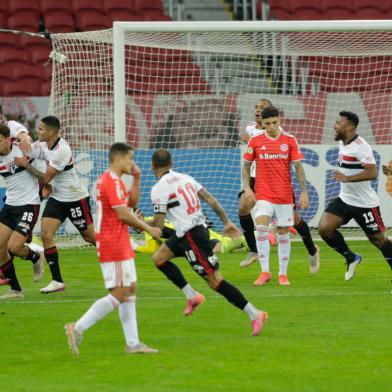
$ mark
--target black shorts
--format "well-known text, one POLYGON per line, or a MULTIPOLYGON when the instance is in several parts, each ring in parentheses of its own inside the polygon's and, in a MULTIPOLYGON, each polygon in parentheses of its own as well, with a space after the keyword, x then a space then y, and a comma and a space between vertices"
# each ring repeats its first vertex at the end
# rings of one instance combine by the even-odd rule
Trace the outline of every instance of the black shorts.
POLYGON ((352 206, 345 203, 340 198, 336 198, 328 205, 325 211, 326 212, 336 215, 340 217, 344 220, 344 224, 348 223, 352 219, 354 219, 366 234, 373 234, 385 231, 385 229, 380 213, 379 207, 369 208, 364 208, 352 206))
POLYGON ((78 230, 80 233, 86 230, 88 225, 93 223, 90 204, 89 197, 76 201, 71 202, 67 202, 59 201, 51 197, 50 197, 47 202, 41 218, 55 218, 63 223, 67 217, 78 230))
POLYGON ((205 226, 199 225, 186 232, 184 236, 180 238, 173 234, 165 243, 176 257, 185 257, 195 272, 202 276, 208 275, 217 270, 219 270, 219 265, 217 257, 213 254, 213 244, 210 240, 209 231, 205 226))
POLYGON ((3 208, 0 212, 0 222, 8 227, 26 237, 30 237, 38 218, 40 206, 31 204, 19 206, 12 206, 4 204, 3 208))
MULTIPOLYGON (((254 192, 255 188, 255 177, 250 177, 250 179, 249 184, 252 191, 254 192)), ((241 190, 238 194, 238 198, 240 198, 244 192, 244 190, 241 190)))

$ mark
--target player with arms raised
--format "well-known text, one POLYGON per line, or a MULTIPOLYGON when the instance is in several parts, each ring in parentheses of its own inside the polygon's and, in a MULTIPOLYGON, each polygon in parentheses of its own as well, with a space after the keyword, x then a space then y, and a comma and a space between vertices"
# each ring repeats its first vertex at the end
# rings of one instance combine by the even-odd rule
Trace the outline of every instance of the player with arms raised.
POLYGON ((96 301, 84 315, 75 323, 70 323, 65 326, 69 347, 73 353, 78 354, 83 334, 90 327, 114 310, 118 308, 121 322, 126 341, 126 352, 131 354, 140 353, 157 353, 156 349, 150 348, 143 343, 139 341, 136 317, 136 272, 134 260, 134 253, 129 240, 128 226, 147 231, 155 238, 159 238, 162 230, 150 226, 134 214, 128 207, 135 207, 138 201, 140 193, 140 172, 133 159, 133 148, 125 143, 115 143, 110 147, 109 156, 110 168, 99 177, 97 188, 97 251, 105 285, 109 291, 108 295, 96 301), (124 173, 133 175, 133 182, 129 194, 121 177, 124 173))
POLYGON ((384 225, 380 213, 378 195, 371 185, 371 181, 377 177, 376 163, 371 146, 356 132, 359 121, 358 116, 354 113, 346 111, 341 111, 335 125, 335 140, 339 142, 339 153, 338 160, 339 170, 335 171, 335 179, 340 182, 340 195, 328 205, 319 222, 319 233, 325 242, 345 258, 347 266, 347 270, 345 274, 345 281, 353 278, 356 268, 361 261, 361 256, 351 251, 342 235, 337 229, 353 219, 357 222, 373 245, 380 249, 392 270, 392 244, 384 235, 384 225))
POLYGON ((275 213, 277 220, 279 267, 279 285, 290 285, 287 275, 287 272, 291 248, 290 243, 289 228, 293 223, 293 196, 290 169, 291 162, 293 162, 301 190, 300 203, 302 208, 308 208, 308 199, 305 174, 302 165, 303 155, 300 150, 296 138, 292 135, 280 129, 279 111, 273 107, 268 107, 261 112, 262 122, 264 130, 260 135, 250 139, 247 151, 244 155, 243 174, 245 197, 248 203, 256 202, 256 210, 255 214, 257 237, 256 236, 259 259, 262 271, 254 285, 262 285, 272 280, 269 263, 270 245, 268 237, 270 220, 275 213), (250 170, 254 160, 256 164, 255 193, 250 186, 250 170))
POLYGON ((210 287, 223 296, 231 303, 248 314, 252 324, 252 335, 257 336, 268 316, 266 312, 261 311, 248 302, 240 291, 224 279, 219 271, 219 266, 217 258, 213 251, 205 221, 205 217, 202 212, 199 197, 206 201, 220 218, 224 226, 224 232, 235 238, 241 235, 237 228, 228 218, 218 201, 211 195, 191 176, 172 171, 172 159, 169 151, 161 149, 155 151, 152 157, 152 167, 158 181, 151 190, 151 197, 155 213, 152 225, 163 228, 166 215, 176 228, 176 233, 160 246, 153 256, 154 263, 163 274, 183 291, 188 301, 184 314, 186 316, 190 315, 196 307, 204 301, 204 296, 193 289, 185 279, 178 267, 169 260, 175 257, 186 257, 192 267, 207 283, 210 287))

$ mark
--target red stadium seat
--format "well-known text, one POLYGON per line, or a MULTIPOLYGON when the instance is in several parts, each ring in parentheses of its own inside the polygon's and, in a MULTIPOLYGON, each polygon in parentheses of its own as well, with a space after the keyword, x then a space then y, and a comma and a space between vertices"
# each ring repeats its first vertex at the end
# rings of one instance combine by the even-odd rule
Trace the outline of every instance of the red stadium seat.
POLYGON ((103 9, 105 13, 110 14, 110 12, 115 11, 119 11, 130 12, 134 14, 138 14, 138 2, 134 0, 130 0, 126 1, 122 0, 103 0, 103 9))
POLYGON ((6 12, 2 10, 0 10, 0 25, 1 27, 5 27, 7 25, 8 17, 6 12))
POLYGON ((27 36, 23 35, 25 36, 21 36, 20 42, 20 46, 25 50, 27 50, 31 52, 35 50, 50 49, 51 45, 49 40, 45 38, 31 37, 27 36))
POLYGON ((0 33, 0 47, 1 51, 10 49, 19 48, 19 47, 21 43, 21 37, 17 35, 8 33, 0 33))
POLYGON ((48 62, 49 60, 49 55, 51 51, 49 47, 45 47, 47 48, 37 48, 31 51, 30 52, 30 56, 32 63, 40 66, 48 62))
POLYGON ((52 75, 52 68, 51 64, 47 64, 49 65, 45 65, 42 67, 43 71, 43 76, 45 81, 51 81, 52 75))
POLYGON ((354 8, 356 13, 360 10, 364 9, 377 10, 380 12, 385 12, 386 8, 385 9, 385 5, 388 1, 386 0, 379 2, 372 0, 355 0, 354 3, 354 8))
POLYGON ((113 21, 139 21, 143 19, 140 15, 132 13, 127 11, 113 10, 108 10, 107 15, 113 23, 113 21))
POLYGON ((3 88, 3 92, 4 96, 39 96, 41 93, 41 84, 38 80, 34 79, 23 79, 16 82, 4 83, 3 88))
POLYGON ((324 10, 325 18, 333 20, 333 19, 340 20, 351 19, 355 19, 355 10, 353 2, 349 1, 345 2, 341 0, 324 0, 324 10))
POLYGON ((12 67, 20 65, 29 64, 30 64, 30 61, 28 53, 24 50, 23 49, 19 49, 13 48, 15 49, 1 50, 0 51, 0 62, 3 66, 12 67))
POLYGON ((269 11, 270 19, 286 20, 290 20, 293 17, 291 11, 291 0, 269 0, 269 4, 270 8, 269 11))
POLYGON ((76 20, 77 22, 77 26, 80 31, 92 31, 106 29, 112 27, 112 23, 110 19, 107 15, 99 14, 94 12, 90 13, 88 12, 78 16, 76 20))
POLYGON ((8 11, 10 15, 12 15, 20 12, 29 11, 38 15, 40 14, 40 5, 39 1, 25 0, 12 0, 8 1, 8 11))
POLYGON ((41 84, 40 95, 43 96, 50 96, 51 92, 51 81, 45 81, 45 82, 41 84))
POLYGON ((30 11, 22 11, 9 17, 8 22, 8 27, 11 29, 17 30, 34 32, 38 32, 39 24, 39 15, 34 12, 30 11))
POLYGON ((42 66, 31 65, 25 64, 27 65, 21 65, 12 69, 12 75, 14 80, 17 81, 21 79, 22 78, 35 79, 40 80, 38 81, 44 80, 44 74, 42 66))
POLYGON ((323 5, 316 2, 310 2, 307 0, 291 0, 291 11, 293 15, 293 19, 298 20, 319 20, 324 19, 324 12, 323 5))
POLYGON ((72 18, 71 14, 65 13, 61 11, 52 11, 44 16, 44 20, 46 28, 51 32, 57 33, 72 32, 76 30, 73 18, 72 18))
POLYGON ((44 16, 50 11, 61 11, 72 14, 73 10, 72 8, 72 4, 71 0, 40 0, 41 8, 41 10, 44 16))
POLYGON ((79 12, 84 11, 96 11, 100 13, 104 13, 103 4, 101 0, 73 0, 72 3, 72 7, 74 11, 75 15, 75 17, 78 17, 79 12))
POLYGON ((370 19, 390 19, 384 11, 379 11, 379 9, 375 8, 362 8, 358 10, 355 12, 356 19, 365 19, 363 20, 370 19))
POLYGON ((7 67, 0 67, 0 85, 4 83, 8 83, 13 81, 12 70, 11 68, 7 67))

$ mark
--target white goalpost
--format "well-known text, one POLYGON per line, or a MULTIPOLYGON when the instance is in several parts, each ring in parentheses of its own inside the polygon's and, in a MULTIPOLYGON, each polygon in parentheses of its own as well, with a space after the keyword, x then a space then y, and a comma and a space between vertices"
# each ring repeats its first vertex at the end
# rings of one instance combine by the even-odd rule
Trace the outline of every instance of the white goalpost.
MULTIPOLYGON (((305 169, 308 181, 311 205, 307 211, 299 211, 311 227, 315 227, 327 203, 337 195, 339 186, 333 179, 337 156, 337 144, 334 140, 334 122, 340 110, 349 110, 358 114, 360 119, 359 133, 373 146, 380 174, 373 184, 380 196, 382 213, 386 226, 392 227, 392 177, 383 176, 381 164, 392 164, 391 108, 392 86, 392 21, 248 22, 115 22, 112 30, 52 35, 53 51, 53 76, 50 112, 60 118, 66 138, 74 149, 77 166, 94 199, 97 176, 107 168, 107 148, 115 141, 127 141, 136 147, 136 159, 142 170, 142 193, 140 206, 146 215, 152 214, 148 192, 155 181, 150 168, 151 152, 156 148, 169 148, 173 152, 176 169, 193 175, 217 196, 233 220, 237 221, 238 200, 237 195, 241 187, 240 169, 241 149, 240 135, 254 118, 254 105, 262 98, 267 98, 281 111, 283 128, 297 137, 305 154, 305 169)), ((346 230, 355 237, 361 235, 356 226, 351 222, 346 230)), ((72 231, 71 226, 63 229, 64 235, 72 231)), ((210 211, 206 210, 208 216, 215 219, 210 211)))

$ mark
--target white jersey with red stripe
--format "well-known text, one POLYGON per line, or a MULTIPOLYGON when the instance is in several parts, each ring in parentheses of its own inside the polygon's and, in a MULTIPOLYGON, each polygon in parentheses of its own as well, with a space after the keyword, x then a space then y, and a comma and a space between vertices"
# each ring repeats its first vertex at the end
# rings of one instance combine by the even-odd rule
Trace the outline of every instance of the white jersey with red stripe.
MULTIPOLYGON (((263 129, 257 128, 258 125, 257 122, 253 122, 249 124, 248 124, 246 128, 246 132, 249 136, 249 138, 252 138, 259 135, 263 132, 263 129)), ((250 169, 250 175, 251 177, 255 177, 256 173, 256 166, 255 162, 253 162, 250 169)))
MULTIPOLYGON (((17 167, 13 159, 23 157, 23 152, 21 151, 17 142, 11 142, 11 150, 9 154, 5 155, 0 155, 0 174, 3 178, 6 184, 6 190, 5 194, 6 198, 6 204, 12 206, 19 206, 29 204, 40 204, 38 180, 23 167, 17 167)), ((34 143, 29 156, 32 159, 40 156, 40 148, 34 143)))
MULTIPOLYGON (((339 141, 339 150, 338 163, 340 172, 347 176, 356 175, 363 172, 365 164, 376 164, 376 163, 371 146, 360 136, 356 135, 348 144, 344 145, 342 141, 339 141)), ((377 207, 380 204, 378 195, 371 185, 371 181, 361 181, 359 182, 341 182, 339 196, 346 204, 358 207, 369 208, 377 207)))
POLYGON ((191 176, 170 170, 162 175, 158 181, 153 187, 151 191, 151 197, 154 213, 162 213, 167 215, 167 219, 172 222, 176 229, 176 236, 183 237, 185 233, 194 227, 205 223, 205 217, 202 212, 198 192, 204 187, 191 176))
POLYGON ((11 139, 15 139, 17 135, 21 132, 27 133, 28 135, 28 131, 27 128, 23 125, 15 121, 11 120, 9 121, 7 121, 7 125, 10 130, 10 133, 11 139))

